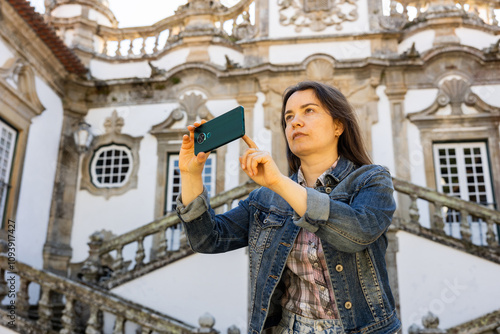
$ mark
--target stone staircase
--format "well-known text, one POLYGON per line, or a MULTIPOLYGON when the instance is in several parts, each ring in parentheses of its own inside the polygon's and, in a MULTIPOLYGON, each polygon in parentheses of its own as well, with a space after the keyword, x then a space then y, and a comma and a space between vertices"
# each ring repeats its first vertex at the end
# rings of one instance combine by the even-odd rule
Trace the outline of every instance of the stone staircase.
MULTIPOLYGON (((0 256, 0 298, 4 300, 11 290, 8 279, 11 271, 17 272, 17 287, 14 301, 17 330, 24 333, 125 333, 125 324, 132 323, 138 333, 178 333, 213 332, 209 322, 200 329, 113 294, 109 290, 119 285, 141 277, 155 270, 192 254, 184 238, 176 251, 169 250, 168 244, 173 241, 167 238, 167 230, 181 224, 175 212, 125 234, 106 240, 102 232, 92 234, 89 244, 89 257, 82 263, 73 265, 72 278, 65 278, 18 263, 13 270, 5 256, 0 256), (30 305, 30 285, 38 285, 40 297, 35 305, 30 305), (147 258, 143 241, 148 237, 155 240, 147 258), (122 250, 135 246, 134 256, 128 258, 122 250), (109 321, 103 321, 104 315, 109 321)), ((500 212, 477 204, 454 198, 394 177, 393 181, 397 195, 399 208, 390 232, 402 230, 500 264, 500 247, 498 243, 497 230, 500 223, 500 212), (460 211, 460 239, 450 235, 445 230, 446 210, 460 211), (486 228, 478 243, 473 237, 475 232, 471 230, 470 217, 478 218, 486 228), (421 207, 428 208, 429 215, 421 215, 421 207), (427 219, 430 226, 426 229, 421 223, 427 219)), ((446 330, 440 330, 431 320, 425 328, 411 326, 414 333, 493 333, 500 325, 498 312, 467 324, 446 330)), ((231 207, 235 201, 248 195, 257 185, 250 181, 233 189, 219 194, 210 200, 215 211, 222 211, 231 207)), ((10 309, 5 307, 0 312, 2 316, 0 324, 7 328, 10 309)))

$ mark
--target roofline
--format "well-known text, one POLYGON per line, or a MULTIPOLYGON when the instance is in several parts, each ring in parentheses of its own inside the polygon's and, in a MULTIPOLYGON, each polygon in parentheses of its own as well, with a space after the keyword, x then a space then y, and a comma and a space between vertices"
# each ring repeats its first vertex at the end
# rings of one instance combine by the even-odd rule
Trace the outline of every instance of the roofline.
POLYGON ((39 38, 43 41, 66 70, 67 72, 81 76, 85 75, 88 71, 79 58, 75 55, 73 51, 69 49, 57 35, 52 27, 49 26, 44 20, 41 14, 35 11, 33 7, 25 0, 6 0, 25 22, 29 25, 39 38))

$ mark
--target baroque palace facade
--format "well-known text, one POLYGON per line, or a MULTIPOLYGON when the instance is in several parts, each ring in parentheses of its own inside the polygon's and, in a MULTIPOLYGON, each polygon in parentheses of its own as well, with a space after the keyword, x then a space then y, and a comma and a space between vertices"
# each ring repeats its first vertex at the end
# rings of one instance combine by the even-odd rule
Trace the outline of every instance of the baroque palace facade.
MULTIPOLYGON (((2 219, 0 269, 0 333, 156 333, 243 332, 247 331, 248 265, 246 250, 210 256, 191 253, 173 210, 180 185, 177 154, 186 125, 203 118, 211 119, 241 104, 245 109, 246 131, 260 147, 271 152, 283 173, 287 170, 284 139, 280 127, 281 94, 288 86, 305 79, 322 81, 338 87, 354 106, 374 162, 388 167, 393 175, 398 208, 389 233, 388 266, 404 333, 500 333, 500 249, 498 241, 500 182, 500 36, 499 18, 500 1, 466 0, 242 0, 227 7, 222 0, 188 0, 171 16, 149 26, 121 28, 105 0, 45 0, 45 15, 37 14, 26 0, 0 0, 0 212, 2 219)), ((255 188, 239 168, 238 157, 245 145, 235 141, 213 152, 204 170, 204 181, 218 210, 228 209, 255 188)))

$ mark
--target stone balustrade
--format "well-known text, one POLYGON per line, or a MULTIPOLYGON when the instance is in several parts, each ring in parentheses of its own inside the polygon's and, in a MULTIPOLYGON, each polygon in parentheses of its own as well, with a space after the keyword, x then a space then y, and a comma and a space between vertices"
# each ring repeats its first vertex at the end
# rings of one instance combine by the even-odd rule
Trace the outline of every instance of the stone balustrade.
MULTIPOLYGON (((422 187, 400 179, 393 178, 395 191, 409 196, 410 200, 410 208, 399 208, 400 212, 406 213, 408 218, 395 216, 393 227, 399 228, 429 237, 444 236, 448 244, 450 239, 456 242, 466 245, 464 247, 470 250, 472 246, 480 247, 475 251, 482 256, 493 256, 492 260, 500 262, 500 249, 497 239, 497 233, 500 222, 500 212, 481 205, 445 195, 428 188, 422 187), (455 239, 445 235, 445 227, 447 218, 445 212, 456 210, 460 216, 460 239, 455 239), (487 227, 480 239, 485 241, 481 245, 473 245, 470 218, 481 219, 481 223, 487 227), (430 208, 430 217, 424 217, 430 220, 430 230, 420 224, 425 219, 421 215, 417 203, 417 199, 426 202, 430 208), (483 251, 488 248, 488 252, 483 251)), ((103 240, 102 234, 96 233, 91 236, 89 244, 89 255, 81 270, 81 276, 84 281, 95 284, 100 283, 103 287, 110 288, 167 264, 166 259, 186 256, 192 252, 185 243, 176 251, 169 251, 168 246, 170 241, 167 237, 167 229, 180 225, 180 220, 174 212, 146 225, 107 241, 103 240), (146 238, 154 235, 158 236, 154 254, 147 257, 144 242, 146 238), (111 277, 105 277, 103 270, 103 262, 106 257, 113 259, 109 265, 111 272, 111 277), (135 254, 131 257, 125 258, 123 250, 126 246, 135 246, 135 254), (135 263, 130 268, 130 263, 135 263)), ((217 211, 232 207, 233 202, 248 195, 252 190, 258 187, 254 182, 251 181, 211 198, 211 206, 217 211)))
POLYGON ((492 249, 500 250, 498 242, 497 231, 500 224, 500 212, 479 204, 462 200, 458 198, 452 197, 434 190, 416 185, 404 180, 393 178, 394 187, 397 192, 405 194, 410 197, 410 207, 408 208, 409 220, 406 220, 402 217, 396 217, 395 221, 395 225, 399 227, 405 227, 411 230, 421 229, 421 217, 417 200, 420 199, 430 204, 432 214, 430 228, 434 233, 443 234, 445 230, 445 224, 448 224, 446 214, 452 210, 457 211, 460 218, 460 240, 468 245, 472 243, 472 238, 471 223, 472 218, 481 220, 479 223, 486 225, 485 233, 479 238, 486 241, 479 246, 487 246, 492 249))
POLYGON ((400 1, 390 0, 390 16, 400 16, 404 18, 408 21, 416 20, 432 13, 435 14, 446 12, 454 12, 458 15, 473 15, 479 17, 487 24, 495 26, 499 24, 495 10, 500 9, 500 2, 496 1, 482 0, 475 0, 471 1, 463 0, 398 0, 400 1))
MULTIPOLYGON (((112 272, 111 280, 116 283, 110 285, 105 282, 101 282, 103 286, 109 288, 125 280, 133 278, 163 265, 162 261, 172 257, 185 256, 190 250, 186 244, 182 245, 178 251, 173 252, 168 250, 168 245, 167 230, 179 225, 180 221, 175 212, 173 212, 163 217, 129 232, 105 242, 101 233, 97 232, 90 237, 89 248, 89 256, 81 268, 81 276, 84 281, 91 283, 97 283, 103 280, 104 273, 103 270, 103 259, 110 256, 113 260, 110 265, 112 272), (149 262, 145 262, 146 256, 144 241, 147 237, 157 235, 158 240, 154 256, 149 256, 149 262), (128 245, 136 245, 136 249, 134 258, 125 258, 123 250, 128 245), (129 268, 127 263, 135 263, 133 267, 129 268)), ((253 190, 259 186, 251 181, 225 192, 219 194, 210 200, 212 208, 215 210, 221 209, 225 206, 231 208, 234 201, 246 196, 253 190)))
POLYGON ((96 35, 99 42, 96 50, 94 50, 96 56, 121 59, 127 58, 138 59, 155 55, 172 46, 184 38, 209 35, 219 37, 223 40, 232 42, 249 38, 255 34, 256 30, 255 26, 250 22, 251 8, 255 8, 254 0, 244 0, 229 8, 223 6, 217 1, 190 0, 186 5, 180 7, 173 16, 168 17, 150 26, 125 28, 119 28, 99 25, 96 35))
MULTIPOLYGON (((199 328, 187 324, 143 306, 137 304, 118 296, 48 272, 38 270, 20 262, 16 262, 14 274, 6 256, 0 255, 0 303, 7 295, 8 299, 4 305, 15 305, 15 328, 9 327, 23 333, 97 333, 110 332, 111 327, 113 333, 125 333, 125 328, 135 325, 139 333, 164 333, 187 334, 200 332, 199 328), (30 285, 38 285, 40 293, 35 289, 30 289, 30 285), (30 306, 30 300, 37 300, 36 304, 30 306), (10 286, 19 286, 16 288, 10 286)), ((10 310, 4 306, 0 311, 1 324, 8 328, 10 310)), ((212 328, 207 333, 215 333, 212 328)))

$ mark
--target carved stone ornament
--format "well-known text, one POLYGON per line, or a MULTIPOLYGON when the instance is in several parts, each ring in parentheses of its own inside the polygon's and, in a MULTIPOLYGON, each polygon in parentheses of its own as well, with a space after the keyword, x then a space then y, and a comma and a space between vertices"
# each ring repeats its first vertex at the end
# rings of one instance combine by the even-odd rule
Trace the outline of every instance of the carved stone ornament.
POLYGON ((314 31, 322 31, 330 26, 334 26, 338 30, 342 30, 342 24, 345 22, 352 22, 358 20, 358 11, 357 0, 278 0, 279 12, 280 16, 279 20, 282 25, 287 26, 291 25, 295 26, 295 31, 300 32, 304 28, 308 28, 314 31))
POLYGON ((45 109, 38 97, 36 90, 35 78, 35 74, 32 68, 23 61, 19 59, 9 58, 0 69, 0 80, 4 80, 21 95, 22 100, 26 102, 37 115, 41 114, 45 109))
POLYGON ((143 137, 133 137, 129 135, 121 133, 124 123, 124 119, 118 115, 115 109, 110 117, 106 118, 104 125, 106 133, 95 137, 91 149, 83 156, 82 167, 82 177, 80 189, 84 189, 95 195, 103 196, 107 199, 113 196, 123 194, 129 190, 137 188, 137 175, 139 167, 139 152, 140 142, 143 137), (116 145, 130 151, 131 158, 130 175, 125 183, 117 187, 99 187, 92 181, 91 172, 91 165, 96 156, 96 154, 103 146, 116 145))
MULTIPOLYGON (((171 128, 174 123, 183 119, 187 114, 187 119, 186 124, 193 124, 197 119, 197 118, 209 120, 215 117, 210 113, 205 104, 207 100, 202 95, 192 92, 184 95, 179 101, 180 106, 172 111, 165 121, 153 126, 151 130, 151 134, 159 134, 172 131, 171 128)), ((183 127, 180 131, 186 131, 183 127)))
POLYGON ((257 30, 255 26, 251 24, 250 19, 250 15, 248 11, 248 10, 242 13, 243 22, 239 24, 234 23, 233 28, 233 35, 236 39, 241 40, 245 40, 253 38, 256 34, 257 30))
POLYGON ((433 104, 429 107, 419 112, 409 114, 408 116, 411 121, 418 124, 422 122, 434 122, 439 119, 446 120, 450 120, 455 119, 460 122, 465 118, 471 117, 478 122, 481 118, 489 117, 498 118, 500 115, 500 108, 492 106, 483 101, 479 96, 472 92, 470 83, 463 79, 454 78, 444 81, 441 85, 437 96, 433 104), (472 116, 464 112, 463 104, 474 109, 476 113, 472 116), (440 113, 440 110, 449 105, 452 111, 446 115, 440 113))

